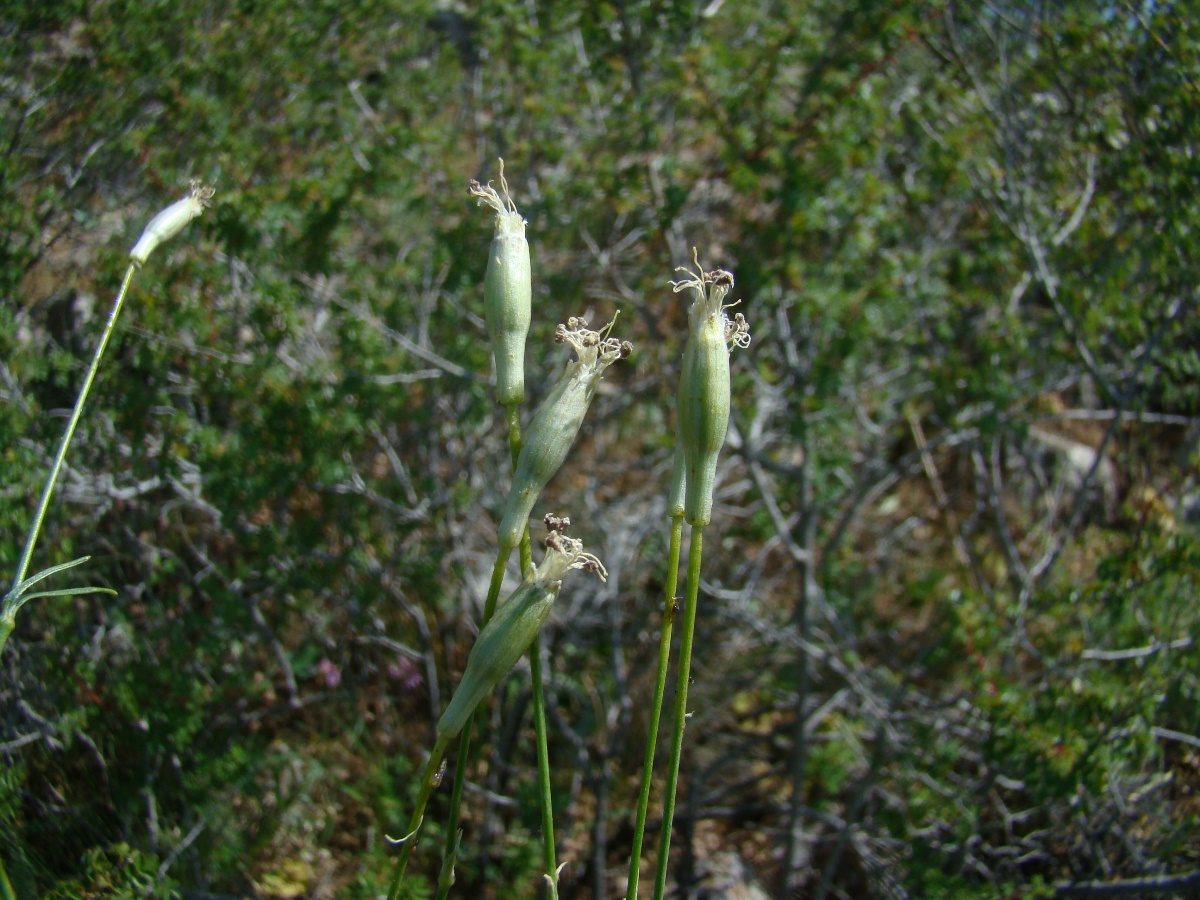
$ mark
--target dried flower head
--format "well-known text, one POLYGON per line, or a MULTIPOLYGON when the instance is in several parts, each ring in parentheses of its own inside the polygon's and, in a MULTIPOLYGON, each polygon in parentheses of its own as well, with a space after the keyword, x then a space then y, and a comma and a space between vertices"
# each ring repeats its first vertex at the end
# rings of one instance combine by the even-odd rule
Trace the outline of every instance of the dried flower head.
POLYGON ((547 513, 543 519, 543 523, 549 532, 559 532, 564 530, 570 526, 570 517, 560 517, 547 513))
POLYGON ((676 271, 684 273, 689 277, 669 283, 676 294, 689 289, 696 293, 696 298, 689 310, 689 323, 692 334, 697 331, 697 319, 702 323, 715 319, 730 349, 734 347, 747 348, 750 342, 749 326, 744 316, 738 312, 731 321, 724 311, 738 305, 739 301, 728 304, 723 303, 724 299, 735 284, 733 274, 720 268, 705 273, 699 263, 697 253, 693 247, 693 259, 696 266, 695 273, 686 267, 677 267, 676 271))
POLYGON ((557 325, 554 337, 555 343, 567 344, 576 352, 577 364, 586 367, 597 368, 601 371, 616 360, 626 358, 632 353, 633 347, 629 341, 621 341, 610 336, 616 317, 599 331, 591 330, 586 318, 573 316, 568 318, 567 323, 557 325))
POLYGON ((500 193, 493 187, 491 181, 484 185, 474 179, 469 180, 469 193, 478 199, 480 205, 490 206, 497 213, 495 223, 496 233, 518 230, 523 234, 526 222, 520 215, 515 204, 511 198, 504 174, 504 160, 498 159, 500 171, 499 175, 500 193))
MULTIPOLYGON (((598 558, 592 554, 583 551, 582 541, 568 537, 561 530, 569 524, 569 517, 561 520, 556 520, 557 527, 549 532, 543 543, 547 551, 542 564, 535 569, 533 580, 553 581, 560 580, 565 573, 573 568, 596 574, 603 582, 607 577, 607 571, 598 558)), ((549 520, 555 517, 547 516, 549 520)))
POLYGON ((204 209, 211 205, 211 200, 215 193, 215 189, 197 180, 192 180, 189 185, 189 192, 185 197, 155 215, 147 225, 130 253, 130 259, 140 267, 158 246, 176 235, 193 219, 200 215, 204 209))

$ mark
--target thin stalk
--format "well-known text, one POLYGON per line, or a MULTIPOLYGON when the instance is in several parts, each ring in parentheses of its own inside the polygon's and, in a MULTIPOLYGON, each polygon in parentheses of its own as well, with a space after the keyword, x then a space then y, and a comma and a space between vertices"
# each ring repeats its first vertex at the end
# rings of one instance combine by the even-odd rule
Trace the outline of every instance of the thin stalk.
POLYGON ((25 578, 55 485, 86 400, 130 285, 138 266, 132 262, 127 269, 77 398, 70 418, 62 436, 39 501, 12 584, 14 592, 25 578))
POLYGON ((539 787, 543 842, 543 859, 546 870, 545 877, 548 887, 548 895, 551 900, 557 900, 557 869, 552 796, 548 752, 547 732, 540 647, 540 638, 535 638, 529 649, 531 669, 533 709, 537 748, 539 787))
POLYGON ((423 819, 424 811, 431 793, 438 781, 437 773, 448 742, 447 738, 439 736, 424 770, 421 787, 413 814, 409 822, 406 834, 402 839, 402 849, 388 894, 388 900, 397 900, 408 860, 416 843, 417 834, 423 819))
POLYGON ((640 875, 641 854, 648 811, 655 753, 668 668, 673 625, 676 609, 676 595, 683 523, 683 516, 672 516, 662 623, 655 690, 653 698, 637 813, 630 863, 627 893, 628 900, 636 900, 640 875))
MULTIPOLYGON (((537 753, 539 791, 542 823, 543 853, 549 899, 557 900, 557 868, 552 795, 549 764, 543 676, 540 649, 540 638, 536 637, 528 650, 531 669, 532 695, 537 753)), ((518 407, 512 403, 508 408, 509 442, 514 471, 522 444, 518 407)), ((529 529, 525 528, 520 547, 522 575, 532 566, 529 529)))
POLYGON ((460 737, 450 803, 450 812, 447 823, 446 843, 443 852, 443 859, 438 882, 437 898, 446 898, 454 880, 454 871, 459 843, 458 826, 462 795, 465 784, 467 763, 469 756, 474 718, 474 711, 467 720, 460 737))
MULTIPOLYGON (((442 867, 436 896, 437 900, 444 900, 453 884, 453 870, 456 860, 459 841, 458 830, 462 793, 464 788, 474 722, 473 712, 463 729, 460 739, 453 782, 442 867)), ((494 612, 503 579, 504 569, 513 548, 501 546, 499 551, 483 613, 481 627, 486 626, 494 612)), ((518 404, 510 404, 507 408, 507 417, 511 458, 514 468, 521 448, 521 437, 518 404)), ((523 577, 532 566, 529 532, 527 526, 519 545, 520 570, 523 577)))
MULTIPOLYGON (((466 769, 470 752, 475 713, 473 712, 464 726, 460 736, 450 803, 442 868, 439 878, 438 898, 445 897, 453 881, 452 870, 456 859, 459 840, 458 831, 462 795, 466 778, 466 769)), ((502 584, 506 564, 513 548, 501 545, 496 559, 482 617, 481 628, 486 625, 493 615, 502 584)))
POLYGON ((694 630, 698 600, 699 582, 701 563, 703 526, 692 526, 686 594, 674 709, 672 743, 666 786, 655 887, 655 900, 663 900, 667 875, 671 835, 685 724, 694 630))
MULTIPOLYGON (((513 467, 515 468, 521 445, 521 436, 518 405, 514 404, 507 407, 508 423, 509 431, 508 436, 513 467)), ((523 530, 519 548, 519 564, 522 577, 532 569, 532 561, 528 526, 523 530)), ((491 820, 492 802, 490 794, 485 795, 483 818, 484 826, 483 837, 479 851, 480 860, 487 859, 487 842, 490 836, 489 824, 491 820)), ((499 768, 499 746, 493 746, 492 756, 491 778, 498 778, 499 768)), ((489 781, 489 789, 493 785, 489 781)))
MULTIPOLYGON (((519 406, 511 403, 507 408, 508 437, 510 450, 511 464, 515 471, 520 452, 522 448, 522 439, 519 415, 519 406)), ((523 532, 519 547, 520 572, 523 579, 532 567, 531 543, 529 530, 527 525, 523 532)))
MULTIPOLYGON (((431 792, 438 780, 436 776, 438 766, 449 742, 449 737, 439 735, 429 762, 426 767, 416 807, 412 816, 389 891, 386 900, 397 900, 408 860, 423 818, 424 810, 431 792)), ((452 793, 448 837, 443 866, 443 877, 447 859, 452 860, 457 850, 457 825, 465 776, 466 760, 469 754, 474 713, 461 731, 452 793)), ((484 625, 493 612, 503 579, 504 568, 511 550, 502 546, 494 567, 484 611, 484 625)))

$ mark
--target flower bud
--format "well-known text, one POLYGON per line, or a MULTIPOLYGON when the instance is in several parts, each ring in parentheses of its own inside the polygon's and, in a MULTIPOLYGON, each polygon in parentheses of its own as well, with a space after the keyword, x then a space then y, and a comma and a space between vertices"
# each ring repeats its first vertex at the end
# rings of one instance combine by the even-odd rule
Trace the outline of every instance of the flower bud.
POLYGON ((130 253, 130 259, 140 267, 152 252, 162 243, 177 235, 190 221, 198 216, 209 206, 215 190, 193 179, 187 196, 158 213, 147 225, 130 253))
POLYGON ((508 600, 501 604, 489 622, 481 631, 471 651, 463 677, 437 727, 439 737, 452 738, 459 733, 479 702, 490 693, 511 670, 533 641, 551 610, 563 577, 570 569, 582 569, 598 574, 603 581, 607 574, 599 560, 591 554, 583 552, 582 542, 565 536, 559 531, 551 531, 546 540, 546 554, 541 564, 532 570, 508 600))
POLYGON ((497 401, 506 407, 524 400, 524 363, 525 345, 531 318, 531 269, 529 248, 525 233, 525 220, 521 217, 509 195, 501 161, 500 183, 503 197, 489 184, 484 186, 475 181, 470 182, 470 193, 496 211, 495 227, 484 284, 485 319, 495 358, 497 401))
POLYGON ((578 357, 569 363, 564 373, 539 408, 525 435, 499 531, 500 545, 512 548, 518 545, 533 506, 544 487, 562 465, 576 436, 605 369, 614 361, 629 355, 633 345, 608 336, 612 322, 601 332, 589 330, 586 321, 572 316, 566 325, 559 325, 555 335, 555 342, 570 344, 578 357))
POLYGON ((684 514, 689 525, 702 526, 710 523, 718 455, 726 436, 730 407, 730 382, 729 353, 733 346, 748 347, 750 337, 747 323, 740 313, 731 321, 724 312, 722 301, 734 283, 731 273, 719 269, 705 274, 697 262, 698 276, 671 283, 675 292, 691 288, 697 296, 689 311, 689 337, 685 349, 678 394, 678 442, 683 454, 685 487, 684 494, 684 514))

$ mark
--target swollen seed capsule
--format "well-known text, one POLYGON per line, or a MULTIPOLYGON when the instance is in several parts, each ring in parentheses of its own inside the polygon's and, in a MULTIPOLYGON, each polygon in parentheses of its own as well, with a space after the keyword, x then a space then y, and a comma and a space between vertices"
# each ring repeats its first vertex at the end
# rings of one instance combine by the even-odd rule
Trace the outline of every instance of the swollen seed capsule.
POLYGON ((747 322, 739 312, 732 321, 726 316, 722 302, 734 283, 731 273, 720 270, 706 273, 699 269, 698 277, 672 283, 675 292, 690 288, 698 295, 689 311, 689 337, 685 349, 678 394, 678 447, 682 450, 684 470, 684 515, 689 525, 702 526, 710 523, 718 455, 726 437, 730 408, 730 384, 729 353, 732 346, 748 346, 750 338, 747 322))
POLYGON ((564 373, 539 408, 525 435, 499 531, 500 544, 510 549, 517 546, 538 496, 563 463, 578 432, 605 369, 615 361, 629 355, 633 345, 607 336, 612 322, 601 332, 589 330, 585 321, 574 316, 566 325, 559 325, 555 334, 556 342, 570 344, 578 357, 569 363, 564 373))
POLYGON ((452 738, 458 734, 475 708, 511 670, 538 633, 553 605, 560 582, 546 583, 524 582, 511 597, 500 606, 489 623, 480 633, 470 654, 464 675, 437 727, 439 735, 452 738))
POLYGON ((572 569, 582 569, 596 573, 603 580, 607 573, 597 557, 583 551, 581 542, 553 530, 546 539, 547 551, 542 563, 531 572, 508 600, 501 604, 488 624, 482 629, 470 654, 463 677, 437 727, 439 737, 452 738, 459 733, 479 702, 494 690, 529 647, 549 614, 565 573, 572 569))
POLYGON ((692 525, 707 525, 711 519, 712 500, 718 456, 726 436, 730 407, 729 353, 719 323, 712 317, 701 323, 699 330, 693 332, 687 344, 680 381, 678 403, 685 472, 684 512, 687 522, 692 525))
POLYGON ((197 217, 209 206, 215 191, 212 187, 207 186, 193 179, 187 196, 158 213, 147 225, 130 253, 130 259, 140 267, 152 252, 161 244, 175 236, 193 219, 197 217))
POLYGON ((495 227, 484 284, 485 304, 485 319, 495 358, 497 401, 506 407, 524 400, 524 364, 525 346, 531 319, 531 268, 529 248, 525 232, 526 223, 517 210, 508 193, 501 160, 500 182, 503 197, 490 184, 484 186, 475 181, 470 182, 470 193, 496 211, 495 227))

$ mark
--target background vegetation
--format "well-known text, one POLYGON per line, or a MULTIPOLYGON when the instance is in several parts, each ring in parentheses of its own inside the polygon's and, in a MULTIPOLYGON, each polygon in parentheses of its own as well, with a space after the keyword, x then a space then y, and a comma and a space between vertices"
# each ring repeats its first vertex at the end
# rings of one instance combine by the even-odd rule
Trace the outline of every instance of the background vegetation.
MULTIPOLYGON (((84 417, 33 568, 95 554, 76 582, 113 586, 120 597, 34 601, 0 659, 0 849, 19 897, 375 897, 389 872, 384 834, 405 820, 436 716, 462 669, 486 584, 507 457, 504 422, 491 401, 481 288, 491 224, 465 193, 501 156, 534 245, 535 310, 528 371, 534 401, 555 378, 554 323, 587 310, 619 321, 638 354, 609 373, 581 442, 540 508, 568 514, 612 574, 607 584, 571 583, 544 635, 565 897, 622 897, 658 623, 674 389, 687 316, 664 282, 691 254, 734 271, 756 342, 735 360, 735 406, 705 570, 673 878, 679 896, 717 896, 751 875, 774 897, 987 897, 1069 893, 1064 884, 1184 875, 1200 868, 1200 619, 1197 448, 1200 19, 1180 0, 661 2, 486 2, 6 0, 0 27, 0 573, 12 572, 47 463, 129 249, 145 221, 197 176, 218 187, 215 207, 145 267, 84 417)), ((518 670, 491 711, 473 776, 457 890, 464 896, 529 896, 539 883, 528 674, 518 670)), ((435 794, 413 880, 435 878, 441 798, 435 794)))

